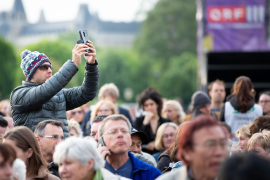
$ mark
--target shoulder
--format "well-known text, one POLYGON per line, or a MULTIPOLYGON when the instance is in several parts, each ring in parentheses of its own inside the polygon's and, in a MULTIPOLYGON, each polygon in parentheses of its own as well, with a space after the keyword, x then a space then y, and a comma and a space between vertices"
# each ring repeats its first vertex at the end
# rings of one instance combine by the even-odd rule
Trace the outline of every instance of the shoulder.
POLYGON ((134 156, 133 154, 129 152, 129 156, 131 160, 133 168, 137 170, 145 170, 145 171, 149 170, 149 171, 153 172, 157 171, 156 172, 161 174, 161 173, 158 169, 151 165, 146 163, 139 159, 135 157, 134 156))
POLYGON ((187 178, 187 171, 185 166, 183 166, 177 169, 177 170, 166 173, 157 178, 157 180, 186 180, 187 178))
POLYGON ((127 178, 115 175, 108 170, 104 168, 101 168, 101 171, 103 180, 120 180, 118 179, 123 180, 130 180, 127 178))
POLYGON ((52 174, 51 175, 48 171, 48 179, 46 180, 60 180, 60 178, 52 174))
POLYGON ((164 119, 161 115, 160 117, 160 121, 163 123, 167 122, 171 122, 169 119, 165 118, 164 119))
POLYGON ((190 120, 191 118, 191 114, 187 114, 183 120, 183 122, 186 122, 190 120))

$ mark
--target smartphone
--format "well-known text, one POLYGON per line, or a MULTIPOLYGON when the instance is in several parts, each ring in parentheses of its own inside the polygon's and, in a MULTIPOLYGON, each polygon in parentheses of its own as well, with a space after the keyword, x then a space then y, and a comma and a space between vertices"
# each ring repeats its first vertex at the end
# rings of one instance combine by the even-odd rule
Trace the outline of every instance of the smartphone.
MULTIPOLYGON (((89 39, 89 37, 87 31, 88 30, 79 30, 79 33, 81 40, 77 41, 77 43, 82 43, 86 44, 89 39)), ((89 53, 92 53, 92 51, 90 50, 85 50, 89 53)), ((87 55, 88 54, 84 55, 87 56, 87 55)))
POLYGON ((104 141, 103 137, 100 137, 100 138, 97 144, 97 148, 99 145, 100 144, 102 144, 102 146, 106 146, 104 141))

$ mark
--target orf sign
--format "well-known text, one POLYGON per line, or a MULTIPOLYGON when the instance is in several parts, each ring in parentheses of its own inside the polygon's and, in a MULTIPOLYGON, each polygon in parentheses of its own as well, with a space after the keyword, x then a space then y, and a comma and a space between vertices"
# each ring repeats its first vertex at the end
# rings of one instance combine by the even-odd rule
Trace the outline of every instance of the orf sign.
POLYGON ((230 23, 245 22, 246 20, 246 14, 245 7, 243 6, 228 6, 224 7, 209 7, 208 10, 208 20, 209 22, 218 23, 230 23))

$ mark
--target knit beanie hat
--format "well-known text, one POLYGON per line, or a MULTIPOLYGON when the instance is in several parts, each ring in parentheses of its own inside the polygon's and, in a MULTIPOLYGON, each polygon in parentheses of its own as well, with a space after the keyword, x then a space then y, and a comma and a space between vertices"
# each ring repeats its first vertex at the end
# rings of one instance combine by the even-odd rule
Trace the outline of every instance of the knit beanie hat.
POLYGON ((51 64, 50 60, 48 58, 45 54, 37 52, 37 51, 32 52, 26 49, 20 54, 22 59, 21 64, 20 66, 23 71, 24 74, 26 78, 26 81, 30 81, 32 77, 36 71, 37 68, 45 62, 49 62, 51 64))
POLYGON ((191 103, 193 107, 194 110, 197 110, 203 106, 209 103, 211 103, 211 101, 209 97, 205 92, 201 91, 196 91, 192 96, 191 103))

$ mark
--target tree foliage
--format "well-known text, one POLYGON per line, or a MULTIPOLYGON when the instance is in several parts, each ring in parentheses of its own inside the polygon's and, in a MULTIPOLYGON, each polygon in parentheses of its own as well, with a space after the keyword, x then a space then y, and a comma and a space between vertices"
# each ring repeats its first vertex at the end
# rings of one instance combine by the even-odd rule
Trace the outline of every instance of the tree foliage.
POLYGON ((16 73, 19 69, 18 65, 17 67, 16 64, 16 57, 13 46, 10 43, 6 42, 0 36, 0 65, 1 63, 0 70, 1 73, 0 78, 0 92, 2 96, 3 99, 6 99, 10 97, 10 94, 13 89, 15 85, 16 73))

